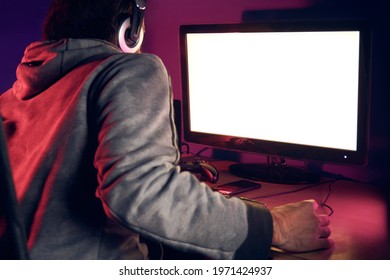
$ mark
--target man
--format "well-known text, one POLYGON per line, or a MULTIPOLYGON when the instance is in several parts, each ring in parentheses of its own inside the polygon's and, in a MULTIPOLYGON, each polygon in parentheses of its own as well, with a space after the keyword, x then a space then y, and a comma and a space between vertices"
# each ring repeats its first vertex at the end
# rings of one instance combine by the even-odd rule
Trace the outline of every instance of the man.
MULTIPOLYGON (((148 259, 148 248, 139 236, 171 246, 179 250, 197 253, 217 259, 267 258, 271 244, 290 251, 304 251, 330 247, 329 217, 316 214, 316 202, 308 201, 286 205, 269 210, 258 204, 248 204, 238 199, 229 199, 212 191, 188 172, 181 172, 177 165, 179 158, 173 121, 172 99, 168 74, 161 61, 154 55, 138 53, 143 37, 143 13, 146 1, 116 0, 53 0, 44 26, 44 41, 30 44, 17 70, 17 80, 12 88, 0 97, 0 109, 7 135, 8 146, 17 195, 20 202, 27 233, 29 253, 32 259, 148 259)), ((7 257, 7 232, 4 223, 0 228, 0 256, 7 257)))

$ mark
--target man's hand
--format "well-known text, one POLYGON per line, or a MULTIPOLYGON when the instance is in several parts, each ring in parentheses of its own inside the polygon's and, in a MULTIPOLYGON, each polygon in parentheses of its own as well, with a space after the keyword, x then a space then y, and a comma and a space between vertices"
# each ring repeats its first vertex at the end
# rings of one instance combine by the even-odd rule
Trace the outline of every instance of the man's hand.
POLYGON ((273 226, 274 230, 272 243, 274 246, 287 251, 294 252, 302 252, 329 248, 333 246, 334 242, 328 238, 331 232, 328 226, 330 222, 329 216, 325 215, 321 215, 317 213, 318 205, 314 200, 307 200, 296 203, 287 204, 276 207, 271 210, 271 214, 273 218, 273 226))

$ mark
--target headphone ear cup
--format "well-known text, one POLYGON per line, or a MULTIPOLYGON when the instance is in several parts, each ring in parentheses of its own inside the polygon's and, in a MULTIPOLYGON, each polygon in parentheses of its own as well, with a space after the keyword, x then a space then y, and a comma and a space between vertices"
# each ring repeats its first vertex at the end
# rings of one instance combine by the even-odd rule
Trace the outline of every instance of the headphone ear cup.
POLYGON ((130 17, 127 17, 122 23, 120 26, 118 34, 118 42, 119 46, 123 52, 128 53, 135 53, 139 51, 141 47, 143 41, 144 35, 144 31, 142 27, 139 33, 139 35, 136 41, 131 40, 129 34, 131 31, 131 21, 130 17))

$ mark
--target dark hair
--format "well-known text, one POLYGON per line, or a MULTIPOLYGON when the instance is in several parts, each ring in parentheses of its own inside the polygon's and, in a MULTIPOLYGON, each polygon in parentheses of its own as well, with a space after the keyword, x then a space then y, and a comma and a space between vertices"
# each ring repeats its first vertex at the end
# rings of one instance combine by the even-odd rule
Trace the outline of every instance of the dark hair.
POLYGON ((57 40, 67 38, 87 38, 100 39, 116 43, 116 32, 119 23, 118 20, 124 14, 131 14, 132 0, 53 0, 47 14, 43 29, 43 40, 57 40))

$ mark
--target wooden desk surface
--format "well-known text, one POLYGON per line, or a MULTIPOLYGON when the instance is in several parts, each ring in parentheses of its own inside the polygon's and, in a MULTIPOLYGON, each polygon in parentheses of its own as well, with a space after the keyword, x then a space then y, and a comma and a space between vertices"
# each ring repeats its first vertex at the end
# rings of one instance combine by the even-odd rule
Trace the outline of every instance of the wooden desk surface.
MULTIPOLYGON (((390 234, 388 201, 381 191, 376 187, 371 185, 341 180, 330 183, 325 178, 323 183, 306 189, 306 185, 281 185, 261 182, 262 188, 251 191, 239 195, 247 198, 252 199, 266 203, 269 208, 286 203, 307 199, 315 199, 321 204, 329 194, 326 204, 330 206, 333 210, 330 227, 332 231, 331 237, 335 242, 335 246, 327 250, 322 250, 306 253, 293 254, 282 252, 278 250, 273 250, 273 257, 276 259, 345 259, 349 260, 366 259, 390 259, 390 234)), ((219 185, 241 179, 229 173, 228 168, 231 162, 223 161, 212 162, 212 164, 217 167, 220 173, 220 179, 215 185, 219 185)), ((323 207, 322 211, 329 213, 329 209, 323 207)))

